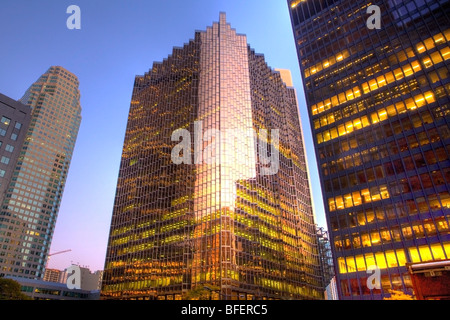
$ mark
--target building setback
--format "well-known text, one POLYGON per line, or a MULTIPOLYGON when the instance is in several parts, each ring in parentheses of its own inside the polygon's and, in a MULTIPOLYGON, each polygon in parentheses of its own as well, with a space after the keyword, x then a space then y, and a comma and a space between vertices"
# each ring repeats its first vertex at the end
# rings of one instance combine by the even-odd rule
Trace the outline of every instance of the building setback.
POLYGON ((160 63, 154 63, 153 68, 143 76, 136 77, 128 119, 111 225, 101 296, 106 299, 181 299, 193 289, 206 287, 212 290, 212 299, 323 299, 318 251, 306 164, 295 91, 285 85, 290 85, 289 72, 277 72, 268 67, 263 57, 249 48, 244 35, 239 35, 227 24, 225 14, 220 14, 220 21, 205 31, 195 33, 195 38, 181 48, 174 48, 172 55, 160 63), (271 156, 279 152, 279 168, 271 174, 264 174, 274 163, 263 165, 259 160, 263 155, 253 140, 239 134, 229 141, 219 143, 213 129, 232 133, 255 129, 264 141, 261 129, 268 129, 271 156), (189 150, 183 150, 186 162, 176 165, 172 159, 180 138, 170 139, 177 129, 190 133, 189 150), (279 147, 274 149, 275 141, 271 132, 279 128, 279 147))
POLYGON ((449 60, 450 22, 448 14, 450 4, 448 0, 369 1, 339 0, 289 0, 288 4, 298 53, 319 170, 340 299, 381 299, 388 296, 391 289, 412 294, 412 282, 406 264, 450 259, 449 211, 450 205, 449 117, 450 93, 449 60), (381 288, 371 287, 377 281, 367 281, 376 266, 381 272, 381 288), (372 28, 377 11, 368 6, 375 5, 380 9, 380 29, 372 28))
POLYGON ((28 89, 20 101, 31 108, 31 121, 26 133, 25 140, 20 149, 20 153, 7 189, 0 199, 2 206, 0 213, 0 241, 2 248, 0 252, 0 276, 24 277, 34 279, 41 279, 44 275, 45 267, 67 175, 81 119, 80 95, 78 87, 79 83, 77 77, 63 68, 55 66, 50 68, 28 89))

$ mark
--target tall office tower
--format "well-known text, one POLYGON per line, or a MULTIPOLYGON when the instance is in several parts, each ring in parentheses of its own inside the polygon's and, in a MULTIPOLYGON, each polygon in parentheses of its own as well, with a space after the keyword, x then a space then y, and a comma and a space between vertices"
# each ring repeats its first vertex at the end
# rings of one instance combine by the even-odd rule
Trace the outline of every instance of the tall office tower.
POLYGON ((44 276, 45 267, 66 179, 81 119, 80 95, 76 76, 61 67, 51 67, 26 92, 20 101, 32 108, 31 121, 8 187, 1 199, 2 207, 0 213, 0 239, 2 247, 0 253, 0 275, 6 275, 30 278, 40 278, 44 276))
POLYGON ((396 1, 312 0, 301 1, 288 1, 300 64, 310 121, 312 128, 328 224, 341 299, 380 299, 388 296, 391 289, 412 293, 411 279, 405 264, 450 258, 449 210, 450 204, 449 120, 450 90, 449 66, 450 52, 449 44, 450 38, 449 1, 413 0, 396 1), (381 288, 377 288, 377 272, 369 270, 376 267, 381 271, 381 288))
POLYGON ((105 299, 180 299, 196 288, 211 290, 211 299, 241 299, 266 298, 321 299, 322 294, 317 245, 303 144, 294 89, 287 87, 290 83, 288 71, 275 71, 268 67, 262 55, 255 54, 247 45, 246 36, 237 34, 230 26, 222 12, 219 21, 205 31, 195 33, 195 38, 181 48, 174 48, 173 53, 161 63, 156 63, 145 75, 136 77, 128 119, 109 238, 102 292, 105 299), (254 128, 259 134, 258 145, 250 134, 254 128), (259 148, 267 141, 269 148, 259 148), (188 147, 179 150, 180 144, 188 147), (277 146, 276 128, 279 134, 277 146))

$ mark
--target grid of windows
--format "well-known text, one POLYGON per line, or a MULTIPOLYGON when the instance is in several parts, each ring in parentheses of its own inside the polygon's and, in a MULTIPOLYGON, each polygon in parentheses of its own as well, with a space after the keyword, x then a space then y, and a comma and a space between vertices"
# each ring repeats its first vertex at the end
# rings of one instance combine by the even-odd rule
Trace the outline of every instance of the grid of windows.
POLYGON ((450 86, 449 68, 450 58, 450 21, 445 14, 449 9, 449 0, 431 1, 418 0, 404 1, 358 1, 309 0, 305 1, 288 1, 293 25, 317 156, 328 223, 340 295, 341 299, 368 298, 380 299, 392 289, 399 289, 412 294, 411 280, 405 267, 407 263, 450 258, 449 244, 450 238, 449 220, 450 198, 449 128, 450 86), (367 7, 371 4, 379 5, 381 12, 382 29, 372 30, 366 27, 367 7), (382 289, 372 291, 366 286, 367 268, 377 265, 382 271, 382 289))
MULTIPOLYGON (((219 288, 219 292, 213 294, 213 299, 292 298, 322 298, 322 293, 317 241, 314 224, 296 100, 294 90, 286 87, 280 75, 267 66, 262 55, 258 55, 248 48, 246 37, 235 32, 221 14, 220 21, 203 32, 197 32, 194 39, 160 63, 155 63, 150 71, 143 76, 136 77, 123 150, 107 254, 102 294, 111 299, 139 298, 144 299, 181 299, 183 294, 197 287, 209 286, 219 288), (171 150, 177 143, 170 140, 173 130, 183 128, 194 134, 195 121, 201 121, 203 133, 211 129, 236 130, 273 128, 280 130, 280 171, 272 176, 260 176, 261 165, 255 158, 255 145, 240 136, 219 146, 221 159, 220 163, 174 164, 171 160, 171 150)), ((211 143, 200 138, 202 151, 211 143)), ((198 142, 192 133, 192 151, 196 148, 194 140, 198 142)))

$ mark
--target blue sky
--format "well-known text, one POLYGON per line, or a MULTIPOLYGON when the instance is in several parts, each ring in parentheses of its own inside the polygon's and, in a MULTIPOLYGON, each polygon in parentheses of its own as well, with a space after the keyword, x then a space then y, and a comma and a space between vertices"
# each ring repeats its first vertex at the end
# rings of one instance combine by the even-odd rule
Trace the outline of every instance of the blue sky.
POLYGON ((196 30, 204 30, 219 18, 219 12, 226 12, 228 21, 238 33, 245 34, 250 45, 256 52, 264 54, 267 62, 271 67, 291 70, 298 97, 310 168, 317 222, 321 226, 326 226, 321 192, 303 90, 287 4, 285 0, 175 0, 167 1, 145 0, 40 0, 36 1, 16 0, 2 0, 0 6, 0 92, 14 99, 19 99, 33 82, 52 65, 60 65, 77 75, 80 81, 82 120, 51 247, 51 252, 69 249, 73 251, 50 258, 49 267, 64 269, 73 262, 88 266, 93 270, 103 269, 104 261, 121 154, 132 90, 135 75, 141 75, 150 69, 154 61, 161 61, 171 53, 174 46, 181 46, 193 38, 196 30), (67 7, 74 4, 81 8, 81 30, 70 30, 66 28, 67 7))

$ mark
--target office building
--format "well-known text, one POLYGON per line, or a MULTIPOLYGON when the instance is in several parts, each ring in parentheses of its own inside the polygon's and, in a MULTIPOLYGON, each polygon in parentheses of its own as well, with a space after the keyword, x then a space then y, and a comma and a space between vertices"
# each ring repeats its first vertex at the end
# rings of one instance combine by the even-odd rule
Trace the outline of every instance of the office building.
POLYGON ((8 275, 18 277, 41 279, 44 275, 46 263, 71 159, 81 119, 79 84, 77 77, 62 67, 51 67, 28 89, 20 101, 32 109, 30 125, 26 130, 26 136, 8 186, 1 198, 2 207, 0 213, 0 240, 2 248, 0 252, 0 276, 8 275))
POLYGON ((319 170, 332 249, 337 272, 336 277, 340 299, 381 299, 389 296, 389 290, 400 290, 407 294, 413 294, 412 280, 405 264, 450 259, 449 215, 450 201, 449 123, 450 89, 449 67, 450 57, 450 4, 448 0, 361 1, 345 0, 290 0, 288 4, 296 43, 319 170), (381 279, 372 278, 375 274, 374 267, 381 271, 381 279))
POLYGON ((55 269, 46 268, 44 274, 43 280, 49 282, 54 282, 63 283, 63 281, 61 279, 61 277, 63 273, 61 270, 55 269))
POLYGON ((211 290, 211 299, 323 299, 317 243, 305 155, 295 92, 288 71, 275 71, 268 66, 263 56, 255 53, 247 44, 246 36, 237 34, 226 21, 226 15, 221 13, 219 21, 205 31, 195 33, 195 37, 181 48, 174 48, 172 55, 135 79, 119 174, 103 280, 102 295, 104 299, 154 299, 177 300, 196 288, 211 290), (257 145, 251 133, 254 129, 258 134, 257 145), (265 142, 267 149, 260 148, 265 142))

